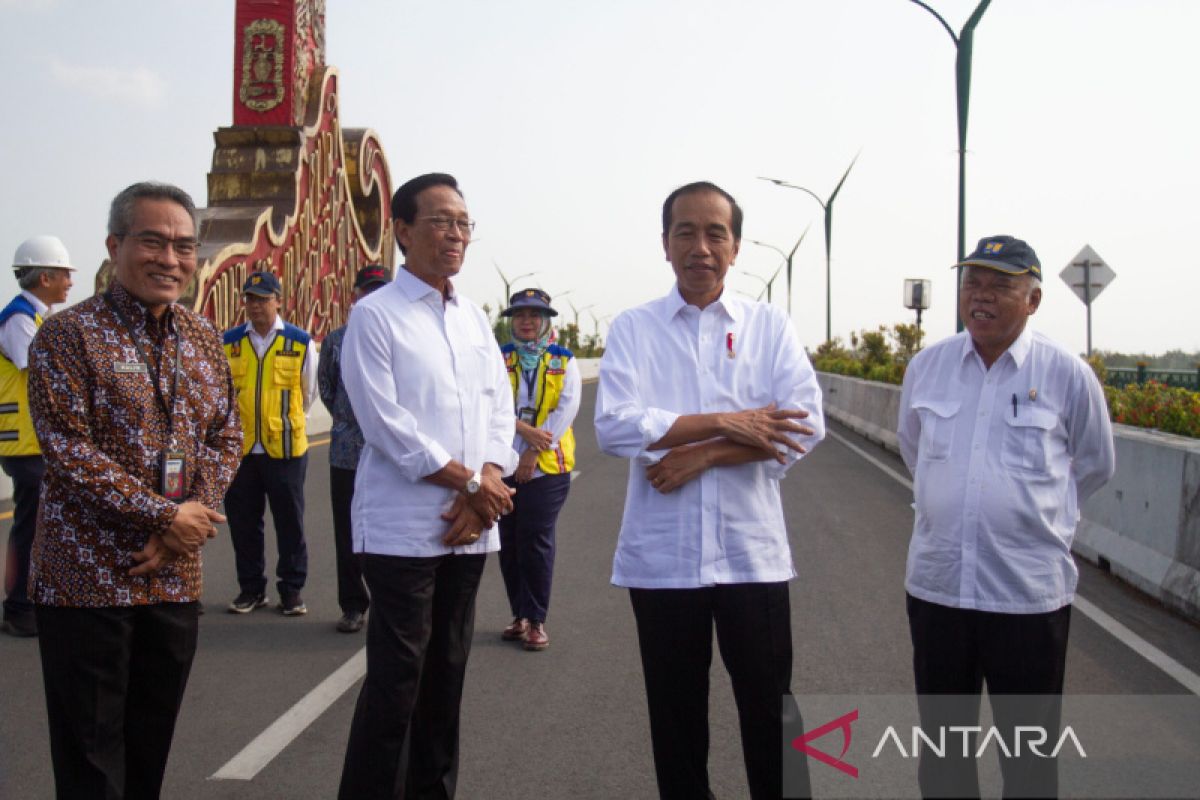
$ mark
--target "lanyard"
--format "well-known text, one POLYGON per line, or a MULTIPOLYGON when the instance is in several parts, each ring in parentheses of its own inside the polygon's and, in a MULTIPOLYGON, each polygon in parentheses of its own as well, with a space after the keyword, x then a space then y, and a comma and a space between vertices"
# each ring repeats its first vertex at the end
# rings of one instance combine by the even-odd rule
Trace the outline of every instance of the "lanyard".
POLYGON ((528 397, 531 404, 534 400, 534 386, 536 381, 538 369, 536 367, 531 370, 522 370, 522 376, 528 391, 528 397))
MULTIPOLYGON (((156 397, 166 417, 168 441, 173 438, 173 417, 172 408, 167 402, 161 391, 159 366, 153 363, 148 359, 139 342, 132 326, 109 292, 106 292, 103 297, 127 331, 141 361, 146 365, 148 375, 151 379, 156 397)), ((176 340, 176 352, 171 387, 171 397, 173 402, 176 395, 181 360, 182 340, 177 331, 176 340)))

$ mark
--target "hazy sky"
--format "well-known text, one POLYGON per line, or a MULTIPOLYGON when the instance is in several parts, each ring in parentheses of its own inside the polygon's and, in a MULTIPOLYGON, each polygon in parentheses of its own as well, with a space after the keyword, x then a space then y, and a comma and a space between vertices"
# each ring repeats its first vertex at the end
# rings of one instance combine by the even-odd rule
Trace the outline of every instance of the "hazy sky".
MULTIPOLYGON (((503 289, 492 263, 564 298, 602 318, 666 292, 674 279, 661 251, 659 214, 663 196, 685 181, 711 179, 736 195, 746 211, 745 235, 788 250, 807 224, 814 226, 797 254, 792 315, 803 342, 814 348, 825 336, 825 286, 821 207, 805 194, 755 179, 775 176, 828 195, 855 154, 862 153, 835 205, 833 245, 833 335, 915 319, 901 304, 904 278, 932 278, 932 305, 923 322, 934 339, 953 332, 957 170, 953 41, 931 15, 907 0, 609 0, 584 4, 573 0, 327 0, 327 62, 340 70, 342 124, 376 129, 387 153, 394 185, 428 170, 455 173, 479 226, 458 286, 476 301, 497 304, 503 289)), ((1199 350, 1200 111, 1198 105, 1200 3, 1187 0, 994 0, 976 34, 967 166, 967 240, 1001 232, 1032 243, 1046 270, 1045 298, 1032 324, 1079 352, 1085 347, 1085 308, 1057 275, 1084 244, 1091 244, 1118 275, 1093 306, 1094 347, 1127 351, 1199 350)), ((5 78, 0 256, 8 260, 20 241, 34 233, 54 233, 64 240, 80 270, 70 300, 85 298, 101 259, 108 202, 127 183, 150 178, 178 183, 204 205, 215 129, 232 123, 234 0, 0 0, 0 65, 5 78)), ((740 273, 770 276, 780 256, 744 241, 728 286, 758 295, 762 284, 740 273)), ((957 31, 976 5, 975 0, 931 0, 957 31)), ((16 282, 4 269, 0 295, 11 296, 16 282)), ((774 300, 783 303, 785 282, 778 280, 774 300)))

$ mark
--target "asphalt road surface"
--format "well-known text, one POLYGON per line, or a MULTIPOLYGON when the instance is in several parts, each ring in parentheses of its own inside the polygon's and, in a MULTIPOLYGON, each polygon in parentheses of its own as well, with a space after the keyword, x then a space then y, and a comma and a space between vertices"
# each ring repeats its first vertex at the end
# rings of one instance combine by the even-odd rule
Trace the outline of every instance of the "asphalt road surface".
MULTIPOLYGON (((460 798, 650 798, 656 795, 640 666, 628 593, 609 585, 611 560, 620 520, 628 464, 598 453, 592 427, 595 384, 589 384, 577 423, 578 473, 560 520, 554 592, 547 628, 553 642, 546 652, 528 653, 498 637, 510 618, 495 557, 489 560, 478 602, 474 643, 464 696, 460 798)), ((327 446, 311 449, 306 495, 310 576, 304 595, 310 613, 302 618, 283 618, 274 607, 240 617, 223 611, 237 591, 228 530, 206 546, 204 602, 199 646, 176 734, 162 796, 179 800, 195 798, 334 798, 362 666, 363 635, 338 634, 334 556, 328 500, 327 446)), ((896 457, 833 425, 831 437, 789 473, 782 490, 798 577, 791 585, 795 655, 793 689, 798 695, 910 694, 911 650, 904 607, 903 570, 912 514, 904 467, 896 457)), ((1135 646, 1156 648, 1167 656, 1167 672, 1078 609, 1073 616, 1067 678, 1068 694, 1193 695, 1200 691, 1200 639, 1196 628, 1095 569, 1082 565, 1081 597, 1136 635, 1135 646)), ((0 799, 52 798, 53 786, 36 641, 0 636, 0 799)), ((731 690, 718 657, 712 672, 710 774, 718 798, 747 796, 731 690)), ((268 529, 268 564, 274 564, 273 533, 268 529)), ((814 767, 814 781, 819 790, 827 779, 814 767)), ((897 794, 909 777, 897 776, 897 794)))

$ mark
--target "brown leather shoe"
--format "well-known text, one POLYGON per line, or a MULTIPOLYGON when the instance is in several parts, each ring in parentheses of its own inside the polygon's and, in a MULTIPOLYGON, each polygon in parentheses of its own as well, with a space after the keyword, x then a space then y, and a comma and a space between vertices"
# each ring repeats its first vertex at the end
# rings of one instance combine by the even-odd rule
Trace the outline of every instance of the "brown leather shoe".
POLYGON ((549 645, 550 641, 544 627, 544 624, 540 622, 534 622, 530 624, 524 643, 524 649, 528 651, 540 651, 546 649, 549 645))
POLYGON ((514 618, 512 623, 502 631, 501 638, 506 641, 523 641, 525 638, 529 629, 529 621, 525 618, 514 618))

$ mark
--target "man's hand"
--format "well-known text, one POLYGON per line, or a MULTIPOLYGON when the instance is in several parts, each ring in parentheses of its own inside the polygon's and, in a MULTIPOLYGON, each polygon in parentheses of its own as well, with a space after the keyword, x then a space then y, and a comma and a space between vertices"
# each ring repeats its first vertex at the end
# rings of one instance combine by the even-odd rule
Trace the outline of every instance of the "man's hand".
POLYGON ((657 463, 646 469, 646 477, 656 491, 666 495, 697 477, 712 465, 708 457, 709 449, 705 444, 691 444, 673 448, 657 463))
POLYGON ((720 426, 722 434, 732 441, 750 446, 766 452, 773 452, 776 461, 784 465, 786 458, 776 447, 777 443, 802 454, 807 450, 788 434, 812 435, 815 431, 792 420, 807 418, 808 412, 798 409, 777 409, 776 404, 772 403, 766 407, 722 414, 720 426))
POLYGON ((129 575, 138 576, 153 574, 176 558, 176 553, 171 550, 164 544, 163 539, 159 534, 151 534, 144 548, 140 551, 133 554, 133 559, 138 565, 131 569, 129 575))
POLYGON ((550 448, 553 440, 553 436, 549 431, 532 426, 518 419, 516 426, 517 434, 532 448, 538 451, 543 451, 550 448))
POLYGON ((198 551, 205 543, 207 539, 215 537, 217 533, 216 524, 225 522, 227 518, 196 501, 188 501, 178 506, 176 514, 167 530, 161 537, 162 543, 177 554, 183 554, 198 551))
POLYGON ((449 528, 442 540, 443 544, 452 547, 470 545, 477 541, 485 530, 490 526, 490 521, 480 516, 468 502, 466 495, 457 495, 450 509, 441 515, 442 519, 451 523, 449 528))
POLYGON ((516 491, 504 484, 497 469, 485 467, 481 474, 481 482, 480 489, 472 495, 466 495, 467 504, 483 519, 489 521, 496 520, 503 514, 510 513, 513 507, 512 496, 516 491))
POLYGON ((527 482, 533 478, 535 469, 539 455, 538 451, 531 449, 526 449, 521 455, 513 477, 516 482, 522 484, 527 482))

